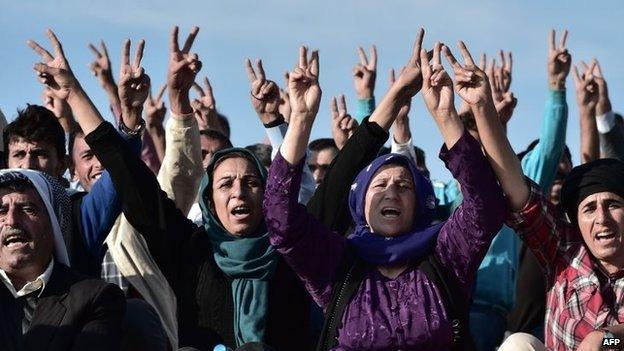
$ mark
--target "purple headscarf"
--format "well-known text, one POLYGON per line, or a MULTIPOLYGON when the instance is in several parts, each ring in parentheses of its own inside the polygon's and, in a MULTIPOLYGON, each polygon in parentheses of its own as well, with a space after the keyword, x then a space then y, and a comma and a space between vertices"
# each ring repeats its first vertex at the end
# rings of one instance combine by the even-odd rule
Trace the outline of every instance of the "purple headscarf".
POLYGON ((432 184, 429 179, 420 172, 409 158, 399 154, 387 154, 377 158, 368 166, 359 173, 351 187, 349 198, 349 205, 351 214, 355 223, 355 230, 348 238, 349 243, 353 247, 360 258, 369 263, 376 265, 388 265, 406 262, 410 260, 417 260, 430 251, 436 241, 438 233, 444 222, 431 225, 436 205, 436 201, 432 184), (371 232, 365 217, 365 199, 367 190, 376 171, 383 166, 388 164, 398 164, 406 167, 412 175, 416 193, 417 209, 413 226, 409 232, 396 237, 385 237, 371 232))

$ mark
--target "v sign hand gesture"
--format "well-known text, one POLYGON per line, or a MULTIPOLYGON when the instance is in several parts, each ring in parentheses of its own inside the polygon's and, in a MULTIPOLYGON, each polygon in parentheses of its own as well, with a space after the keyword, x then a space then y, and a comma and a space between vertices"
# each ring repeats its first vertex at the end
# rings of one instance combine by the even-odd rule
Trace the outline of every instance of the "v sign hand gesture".
POLYGON ((169 100, 172 111, 177 114, 189 114, 193 112, 189 99, 188 93, 194 82, 197 74, 200 71, 202 64, 196 53, 190 53, 195 37, 199 31, 199 27, 193 27, 185 42, 184 47, 180 50, 178 42, 178 26, 175 26, 172 31, 170 39, 170 57, 167 78, 167 82, 169 90, 169 100))
POLYGON ((453 68, 455 76, 455 90, 462 99, 472 106, 480 106, 492 100, 490 87, 487 76, 480 68, 476 66, 469 52, 464 43, 460 40, 458 46, 465 61, 465 65, 461 65, 456 59, 447 46, 443 46, 443 50, 447 59, 453 68))
POLYGON ((279 88, 275 82, 266 79, 265 72, 261 60, 257 60, 257 73, 253 67, 251 62, 248 58, 246 61, 246 67, 248 76, 251 86, 251 101, 254 109, 260 118, 263 124, 268 124, 278 119, 279 117, 280 93, 279 88))
POLYGON ((337 101, 336 97, 332 98, 330 106, 332 117, 332 135, 335 143, 339 150, 342 149, 349 139, 355 132, 358 126, 357 121, 348 114, 345 97, 343 93, 338 101, 337 101))
POLYGON ((120 78, 118 82, 118 92, 121 106, 122 120, 125 126, 132 130, 134 130, 140 122, 143 106, 149 94, 150 88, 150 80, 149 76, 145 74, 144 70, 140 65, 142 58, 145 44, 144 39, 140 41, 137 47, 134 63, 130 66, 129 54, 131 42, 128 38, 124 43, 122 50, 121 66, 120 71, 120 78))
POLYGON ((140 66, 145 44, 144 40, 139 41, 136 51, 134 62, 131 66, 129 56, 131 42, 128 38, 124 43, 122 50, 121 66, 120 71, 120 76, 118 84, 118 92, 122 108, 122 110, 127 109, 135 109, 142 106, 147 98, 150 90, 150 80, 149 76, 145 74, 143 67, 140 66))
POLYGON ((442 119, 447 117, 451 114, 455 115, 457 114, 455 109, 454 102, 453 83, 441 63, 441 55, 442 43, 437 42, 434 46, 433 53, 433 62, 430 64, 426 51, 422 48, 420 55, 423 78, 422 96, 427 107, 431 114, 437 119, 442 119))
POLYGON ((292 115, 291 120, 295 115, 313 120, 318 112, 322 92, 318 82, 319 74, 319 60, 318 51, 313 51, 310 60, 308 60, 307 48, 303 45, 299 51, 299 63, 289 75, 289 90, 291 110, 292 115))
POLYGON ((566 47, 566 42, 568 33, 567 29, 564 30, 558 48, 555 44, 555 30, 551 30, 549 37, 548 68, 548 77, 549 85, 552 90, 563 90, 565 87, 565 80, 570 71, 572 58, 566 47))
POLYGON ((370 61, 369 61, 363 48, 359 46, 358 51, 360 59, 360 63, 355 66, 353 70, 353 76, 356 93, 359 99, 369 99, 373 97, 376 78, 377 62, 377 53, 376 46, 372 45, 370 53, 370 61))
POLYGON ((60 42, 53 31, 48 28, 47 33, 48 37, 54 48, 54 56, 34 41, 30 40, 27 41, 28 46, 30 47, 41 56, 42 62, 34 64, 34 69, 37 73, 39 81, 49 87, 54 96, 60 99, 67 99, 70 95, 79 85, 66 59, 60 42))

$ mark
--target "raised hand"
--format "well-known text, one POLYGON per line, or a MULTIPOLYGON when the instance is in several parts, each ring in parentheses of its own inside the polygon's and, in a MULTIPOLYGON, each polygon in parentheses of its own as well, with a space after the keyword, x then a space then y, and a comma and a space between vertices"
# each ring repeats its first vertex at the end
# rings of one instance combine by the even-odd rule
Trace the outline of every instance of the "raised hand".
POLYGON ((149 94, 146 101, 144 105, 145 117, 146 123, 149 128, 162 128, 163 123, 166 113, 166 107, 163 100, 163 96, 167 86, 165 83, 160 89, 155 99, 152 95, 151 89, 149 90, 149 94))
POLYGON ((318 111, 322 93, 318 82, 319 72, 319 60, 318 51, 313 51, 309 60, 306 47, 302 46, 299 51, 299 60, 298 64, 289 75, 289 86, 290 104, 293 115, 301 116, 307 119, 314 119, 318 111))
POLYGON ((594 111, 596 107, 599 97, 599 89, 593 74, 598 61, 593 61, 590 67, 580 76, 577 66, 574 67, 574 78, 576 89, 577 102, 580 108, 589 111, 594 111))
POLYGON ((170 39, 170 57, 167 78, 171 108, 176 114, 189 114, 193 112, 188 96, 189 91, 195 80, 196 75, 200 71, 202 64, 196 53, 189 53, 200 27, 193 27, 181 51, 178 44, 178 26, 175 26, 172 31, 170 39))
POLYGON ((142 59, 145 44, 145 40, 140 40, 136 50, 135 58, 132 66, 129 59, 131 42, 128 38, 122 48, 120 75, 118 86, 118 92, 122 110, 122 114, 127 113, 131 110, 141 112, 141 111, 150 91, 150 78, 144 71, 140 64, 142 59))
POLYGON ((501 65, 496 68, 496 73, 499 77, 502 84, 502 88, 504 92, 508 92, 510 88, 512 79, 512 74, 513 60, 511 51, 507 53, 507 60, 505 57, 505 53, 502 49, 499 52, 499 57, 501 61, 501 65))
POLYGON ((512 92, 506 92, 502 97, 501 101, 495 101, 495 108, 499 116, 501 123, 505 127, 511 118, 514 110, 517 105, 517 99, 512 92))
POLYGON ((424 34, 424 29, 421 28, 418 33, 413 49, 412 54, 408 62, 399 75, 395 82, 391 87, 391 90, 394 89, 398 97, 403 101, 412 97, 421 90, 423 81, 421 69, 421 63, 420 52, 422 45, 424 34))
POLYGON ((56 97, 49 87, 45 87, 42 94, 42 98, 44 106, 49 110, 56 116, 64 130, 67 133, 71 132, 71 129, 73 118, 72 110, 66 100, 56 97))
POLYGON ((420 52, 424 35, 424 29, 420 28, 410 57, 406 65, 396 79, 392 78, 394 82, 390 87, 388 91, 381 100, 369 118, 369 122, 375 123, 388 132, 398 115, 402 110, 406 115, 409 108, 410 100, 422 87, 422 78, 420 52))
POLYGON ((343 93, 337 103, 336 97, 332 98, 330 105, 332 116, 332 135, 338 149, 342 149, 349 139, 355 132, 358 126, 358 122, 347 113, 346 100, 343 93))
POLYGON ((359 46, 358 51, 360 63, 355 66, 353 70, 353 77, 356 93, 359 99, 369 99, 373 97, 376 78, 377 64, 377 53, 376 46, 372 44, 370 54, 370 61, 369 61, 363 48, 359 46))
POLYGON ((213 90, 208 77, 204 77, 204 89, 198 84, 194 82, 193 85, 194 90, 198 93, 199 97, 198 99, 194 99, 191 103, 194 111, 194 115, 197 121, 200 130, 205 130, 209 129, 221 131, 225 136, 225 131, 221 130, 220 126, 221 126, 216 108, 216 101, 213 94, 213 90))
POLYGON ((279 118, 280 90, 276 83, 266 79, 265 72, 261 60, 257 60, 257 73, 253 67, 251 62, 248 58, 246 61, 246 68, 250 84, 251 84, 251 102, 253 107, 263 124, 268 124, 275 121, 279 118))
MULTIPOLYGON (((506 61, 500 66, 498 66, 494 58, 491 63, 487 68, 487 74, 492 92, 492 97, 494 101, 496 110, 503 125, 505 127, 511 118, 516 105, 517 105, 517 100, 506 84, 506 79, 511 79, 511 65, 507 66, 506 61)), ((501 50, 501 56, 504 61, 504 55, 501 50)), ((511 57, 511 53, 509 53, 509 57, 511 57)))
MULTIPOLYGON (((609 96, 607 84, 605 80, 598 60, 594 59, 595 65, 593 71, 593 77, 595 82, 598 89, 598 100, 596 106, 596 115, 602 115, 611 111, 612 111, 612 108, 609 96)), ((581 63, 585 68, 587 72, 590 68, 582 62, 581 63)))
MULTIPOLYGON (((409 119, 408 114, 410 110, 411 106, 411 99, 406 99, 400 107, 396 116, 393 126, 393 137, 396 142, 402 144, 407 143, 411 137, 411 133, 409 125, 409 119)), ((396 81, 394 69, 389 69, 389 86, 392 86, 396 81)))
POLYGON ((54 49, 54 57, 50 52, 46 50, 33 40, 28 40, 26 44, 42 57, 42 62, 35 64, 33 68, 37 72, 38 80, 50 88, 54 96, 60 99, 67 99, 76 88, 81 89, 66 59, 60 42, 53 31, 48 28, 47 35, 54 49))
POLYGON ((104 40, 100 42, 101 49, 99 50, 91 43, 87 44, 96 57, 94 61, 88 66, 95 77, 96 76, 100 82, 101 85, 106 89, 114 88, 115 89, 117 88, 113 77, 111 61, 110 60, 106 45, 105 46, 104 40))
MULTIPOLYGON (((406 99, 403 103, 401 107, 400 107, 396 117, 397 120, 407 118, 409 112, 411 108, 411 99, 406 99)), ((391 87, 395 84, 396 80, 395 73, 394 69, 390 69, 389 72, 389 86, 391 87)))
POLYGON ((54 33, 48 28, 47 34, 54 48, 54 56, 34 41, 28 39, 27 44, 42 57, 43 62, 34 64, 34 69, 37 73, 39 81, 48 86, 53 96, 57 98, 66 100, 86 136, 93 131, 103 122, 103 118, 92 102, 82 88, 72 72, 68 62, 66 59, 60 42, 54 33))
POLYGON ((422 95, 425 103, 428 109, 435 119, 443 119, 457 114, 454 103, 453 83, 448 74, 443 68, 440 55, 443 44, 438 42, 434 44, 433 55, 433 62, 431 65, 426 52, 423 48, 420 53, 423 76, 423 82, 422 95))
POLYGON ((455 80, 454 87, 459 96, 467 103, 472 106, 479 106, 491 101, 491 89, 489 84, 487 75, 475 65, 473 60, 469 52, 464 43, 460 40, 458 46, 466 64, 461 65, 456 59, 447 46, 443 46, 443 50, 447 59, 452 66, 455 76, 455 80))
POLYGON ((552 90, 563 90, 565 87, 565 80, 570 71, 572 58, 566 47, 566 43, 568 31, 564 29, 558 48, 555 44, 555 30, 551 30, 549 37, 548 68, 548 77, 549 85, 552 90))

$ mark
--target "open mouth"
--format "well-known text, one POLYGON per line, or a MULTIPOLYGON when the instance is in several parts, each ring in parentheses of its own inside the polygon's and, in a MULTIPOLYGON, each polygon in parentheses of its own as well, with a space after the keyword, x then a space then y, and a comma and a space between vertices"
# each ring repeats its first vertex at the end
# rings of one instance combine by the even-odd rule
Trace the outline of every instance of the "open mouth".
POLYGON ((596 235, 595 238, 597 241, 602 242, 608 242, 615 239, 617 235, 616 234, 615 232, 609 231, 604 231, 606 232, 601 232, 596 235))
POLYGON ((102 173, 100 172, 101 173, 96 173, 96 174, 92 176, 92 179, 97 180, 101 177, 102 173))
POLYGON ((3 246, 5 246, 9 248, 16 248, 21 246, 25 246, 29 241, 27 237, 21 234, 12 234, 8 236, 2 241, 3 246))
POLYGON ((401 210, 397 208, 391 207, 384 207, 383 209, 382 207, 381 213, 384 218, 396 218, 400 216, 401 212, 401 210))
POLYGON ((240 205, 238 206, 237 206, 231 210, 231 214, 236 218, 240 219, 245 218, 251 214, 251 210, 249 206, 245 205, 240 205))

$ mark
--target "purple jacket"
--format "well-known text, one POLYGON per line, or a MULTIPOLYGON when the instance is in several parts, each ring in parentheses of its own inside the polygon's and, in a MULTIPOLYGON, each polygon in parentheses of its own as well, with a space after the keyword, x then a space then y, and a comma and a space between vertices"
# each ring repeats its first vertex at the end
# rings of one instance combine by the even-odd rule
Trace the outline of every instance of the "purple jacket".
MULTIPOLYGON (((334 350, 445 350, 450 348, 452 338, 450 322, 442 302, 441 291, 415 266, 407 269, 395 279, 386 278, 376 270, 367 271, 359 289, 348 305, 342 318, 342 326, 338 332, 338 347, 334 350)), ((487 250, 492 239, 503 223, 506 205, 495 177, 478 143, 466 132, 450 151, 443 146, 440 157, 461 185, 464 201, 440 230, 435 249, 438 258, 457 278, 459 287, 467 299, 471 297, 477 269, 487 250)), ((327 229, 306 211, 306 207, 297 202, 303 161, 293 167, 278 154, 272 163, 265 192, 264 206, 271 242, 300 277, 317 304, 326 309, 330 299, 332 287, 347 242, 345 238, 327 229)))

